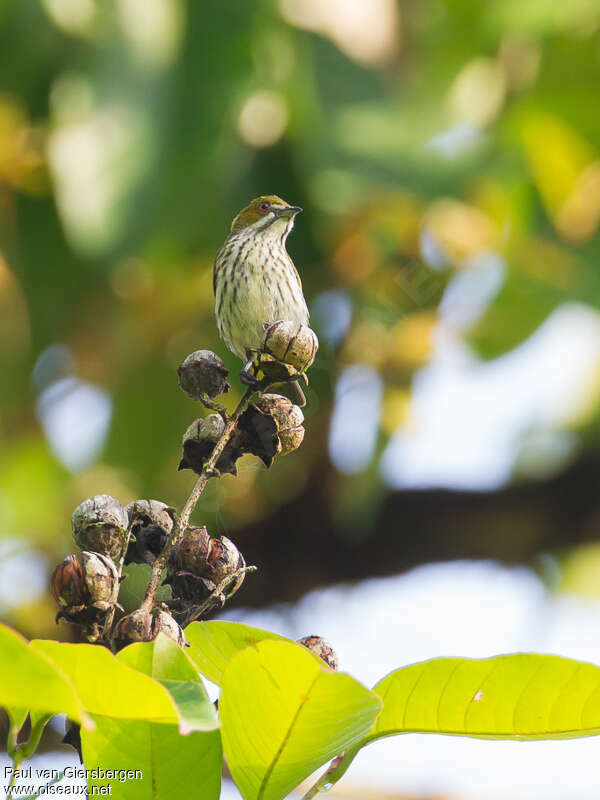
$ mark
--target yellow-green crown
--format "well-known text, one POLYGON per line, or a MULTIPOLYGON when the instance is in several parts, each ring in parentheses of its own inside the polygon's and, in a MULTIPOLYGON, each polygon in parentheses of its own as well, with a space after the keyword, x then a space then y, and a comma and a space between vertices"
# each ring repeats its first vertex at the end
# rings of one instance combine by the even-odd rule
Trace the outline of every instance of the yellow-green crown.
POLYGON ((290 207, 288 203, 276 195, 264 195, 254 199, 243 209, 239 212, 232 222, 231 233, 237 233, 256 222, 270 211, 271 206, 282 208, 290 207))

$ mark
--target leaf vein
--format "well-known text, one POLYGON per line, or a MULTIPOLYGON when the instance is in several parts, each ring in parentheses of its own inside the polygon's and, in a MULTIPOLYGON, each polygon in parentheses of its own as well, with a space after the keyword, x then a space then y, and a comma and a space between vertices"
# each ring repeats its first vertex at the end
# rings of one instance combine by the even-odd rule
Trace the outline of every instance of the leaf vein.
MULTIPOLYGON (((573 681, 580 670, 582 665, 581 664, 576 666, 567 679, 560 687, 553 701, 548 710, 547 716, 546 729, 550 731, 550 722, 552 715, 562 696, 564 689, 573 681)), ((580 725, 581 723, 581 717, 580 719, 580 725)))
MULTIPOLYGON (((302 711, 306 704, 306 700, 303 700, 299 705, 290 723, 290 725, 279 747, 267 769, 261 783, 257 797, 257 800, 262 800, 267 787, 268 783, 275 768, 282 755, 285 748, 290 739, 296 724, 302 711)), ((316 683, 321 675, 320 670, 311 683, 304 697, 308 699, 316 683)), ((267 673, 269 671, 263 667, 267 673)))
POLYGON ((544 665, 542 664, 537 667, 531 676, 526 682, 516 699, 513 709, 512 720, 512 727, 513 731, 517 731, 516 724, 516 718, 517 710, 526 692, 539 675, 542 670, 544 665))
MULTIPOLYGON (((483 679, 478 682, 478 690, 483 691, 483 689, 489 679, 495 671, 497 666, 496 664, 493 664, 488 671, 483 679)), ((468 714, 472 707, 471 703, 466 703, 465 710, 463 716, 463 731, 466 732, 468 731, 467 724, 467 718, 468 714)), ((494 714, 495 717, 495 711, 494 714)))
POLYGON ((463 662, 459 660, 451 670, 438 696, 436 708, 436 725, 439 731, 441 730, 440 715, 440 710, 443 697, 452 679, 463 662))
POLYGON ((421 681, 427 669, 430 662, 426 662, 423 667, 420 673, 407 696, 405 701, 402 722, 402 727, 405 728, 406 726, 406 720, 408 705, 417 687, 421 681))

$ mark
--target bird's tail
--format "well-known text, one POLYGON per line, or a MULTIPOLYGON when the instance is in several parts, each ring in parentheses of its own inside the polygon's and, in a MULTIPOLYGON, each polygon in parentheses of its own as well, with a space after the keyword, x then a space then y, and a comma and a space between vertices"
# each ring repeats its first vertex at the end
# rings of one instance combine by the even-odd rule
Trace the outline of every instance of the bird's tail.
POLYGON ((272 384, 269 388, 269 392, 277 393, 286 397, 293 403, 301 408, 306 405, 306 398, 300 386, 297 381, 289 381, 285 382, 272 384))

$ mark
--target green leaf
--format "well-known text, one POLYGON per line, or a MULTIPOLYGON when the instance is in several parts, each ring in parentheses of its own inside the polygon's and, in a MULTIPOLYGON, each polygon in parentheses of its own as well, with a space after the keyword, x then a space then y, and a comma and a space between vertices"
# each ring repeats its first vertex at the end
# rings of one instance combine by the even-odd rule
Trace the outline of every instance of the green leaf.
MULTIPOLYGON (((180 726, 143 721, 125 721, 95 716, 96 729, 82 733, 82 750, 86 765, 109 769, 140 771, 141 775, 121 782, 100 777, 91 781, 90 785, 105 786, 110 783, 112 797, 127 800, 155 800, 201 796, 203 800, 218 800, 220 793, 222 761, 221 743, 214 708, 208 699, 193 665, 184 653, 167 637, 160 635, 155 642, 131 645, 119 654, 117 661, 162 682, 167 688, 176 702, 181 721, 180 726), (196 731, 183 736, 180 731, 182 726, 196 731)), ((129 703, 137 703, 137 695, 130 698, 129 703)))
POLYGON ((30 644, 30 651, 45 656, 71 680, 85 709, 91 714, 123 719, 138 719, 177 724, 178 718, 175 706, 168 692, 157 681, 125 665, 105 648, 96 645, 62 643, 46 640, 33 640, 30 644))
POLYGON ((90 786, 111 786, 111 797, 121 800, 169 800, 173 798, 200 797, 204 800, 218 800, 220 792, 222 759, 220 738, 217 731, 208 733, 195 732, 183 737, 175 726, 160 724, 116 720, 102 717, 96 719, 97 725, 94 731, 82 731, 82 750, 85 764, 107 770, 139 771, 135 777, 122 781, 118 779, 94 778, 90 781, 90 786))
POLYGON ((65 713, 74 720, 87 724, 88 720, 80 700, 70 679, 63 671, 58 669, 44 653, 33 651, 22 637, 4 625, 0 624, 0 673, 2 677, 0 684, 0 706, 15 710, 16 718, 24 720, 23 710, 27 709, 36 712, 65 713))
POLYGON ((130 667, 151 675, 166 688, 175 704, 179 718, 179 729, 181 733, 215 730, 219 727, 215 706, 209 699, 196 668, 183 650, 164 634, 160 634, 153 642, 132 644, 118 654, 117 659, 130 667))
POLYGON ((221 685, 225 669, 233 657, 249 646, 264 640, 290 641, 283 637, 273 633, 239 623, 216 621, 195 622, 188 626, 185 631, 186 638, 190 645, 188 652, 190 657, 204 676, 216 684, 221 685))
POLYGON ((600 734, 600 668, 591 664, 550 655, 514 654, 479 660, 456 658, 439 658, 402 668, 390 674, 374 687, 374 691, 383 698, 384 707, 367 741, 399 733, 416 732, 447 734, 484 738, 524 740, 577 737, 600 734))
POLYGON ((370 729, 381 707, 380 698, 349 676, 333 672, 302 646, 287 641, 262 641, 244 650, 232 659, 224 674, 221 699, 219 706, 225 755, 235 781, 246 800, 277 800, 284 797, 306 777, 328 760, 360 741, 370 729))

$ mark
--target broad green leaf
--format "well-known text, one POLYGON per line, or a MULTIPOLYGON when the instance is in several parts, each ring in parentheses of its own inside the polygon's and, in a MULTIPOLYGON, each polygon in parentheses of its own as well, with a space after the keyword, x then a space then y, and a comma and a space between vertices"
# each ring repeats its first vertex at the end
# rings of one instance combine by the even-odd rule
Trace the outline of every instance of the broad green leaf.
POLYGON ((224 672, 228 664, 235 655, 249 646, 264 640, 290 641, 273 633, 239 623, 216 621, 195 622, 188 626, 185 631, 186 638, 190 645, 188 653, 200 672, 212 682, 221 685, 224 672))
POLYGON ((515 739, 524 740, 575 737, 600 734, 600 668, 591 664, 550 655, 514 654, 479 660, 456 658, 439 658, 402 668, 392 673, 375 686, 373 691, 382 697, 385 706, 367 740, 406 732, 418 732, 459 735, 481 738, 515 739))
POLYGON ((95 717, 96 727, 94 731, 82 733, 82 746, 85 763, 107 769, 140 771, 142 775, 123 781, 103 778, 93 779, 89 785, 105 786, 110 783, 112 797, 127 800, 146 800, 149 796, 155 800, 177 798, 200 797, 204 800, 219 800, 222 763, 221 743, 214 708, 208 699, 195 669, 184 653, 167 637, 160 635, 155 642, 131 645, 118 655, 117 660, 163 683, 172 694, 181 718, 181 726, 155 723, 141 720, 129 721, 95 717), (182 727, 195 731, 186 736, 180 733, 182 727))
POLYGON ((219 706, 225 755, 235 781, 246 800, 277 800, 284 797, 306 777, 328 760, 359 742, 370 729, 381 707, 380 698, 349 676, 333 672, 299 644, 283 641, 262 641, 244 650, 232 659, 224 674, 221 699, 219 706))
POLYGON ((34 653, 44 655, 58 668, 67 675, 74 685, 84 707, 90 714, 125 719, 140 719, 168 723, 178 723, 178 718, 175 706, 168 692, 157 681, 125 665, 105 648, 95 645, 62 643, 46 640, 35 640, 30 643, 30 650, 34 653))
POLYGON ((25 639, 6 626, 0 624, 0 689, 0 705, 8 709, 15 709, 16 718, 24 720, 24 709, 41 712, 64 713, 76 721, 86 723, 87 718, 74 686, 66 673, 57 668, 44 653, 32 651, 25 639))
POLYGON ((220 725, 218 721, 214 704, 208 698, 204 688, 199 682, 161 680, 160 683, 166 688, 177 708, 180 720, 179 727, 180 733, 185 734, 197 731, 209 731, 218 729, 220 725))
POLYGON ((219 725, 214 705, 209 699, 196 668, 183 650, 169 638, 162 633, 153 642, 132 644, 118 654, 117 659, 128 666, 150 675, 167 689, 176 706, 180 722, 179 727, 180 733, 189 733, 193 731, 204 731, 218 729, 219 725))
POLYGON ((104 786, 110 783, 112 798, 119 800, 172 800, 176 798, 201 798, 205 800, 218 800, 220 792, 222 761, 221 741, 218 731, 202 733, 198 732, 182 736, 175 725, 154 724, 141 721, 126 721, 97 717, 95 731, 82 731, 82 747, 84 763, 90 768, 97 767, 107 770, 139 770, 142 776, 126 780, 98 778, 90 780, 90 786, 104 786))

